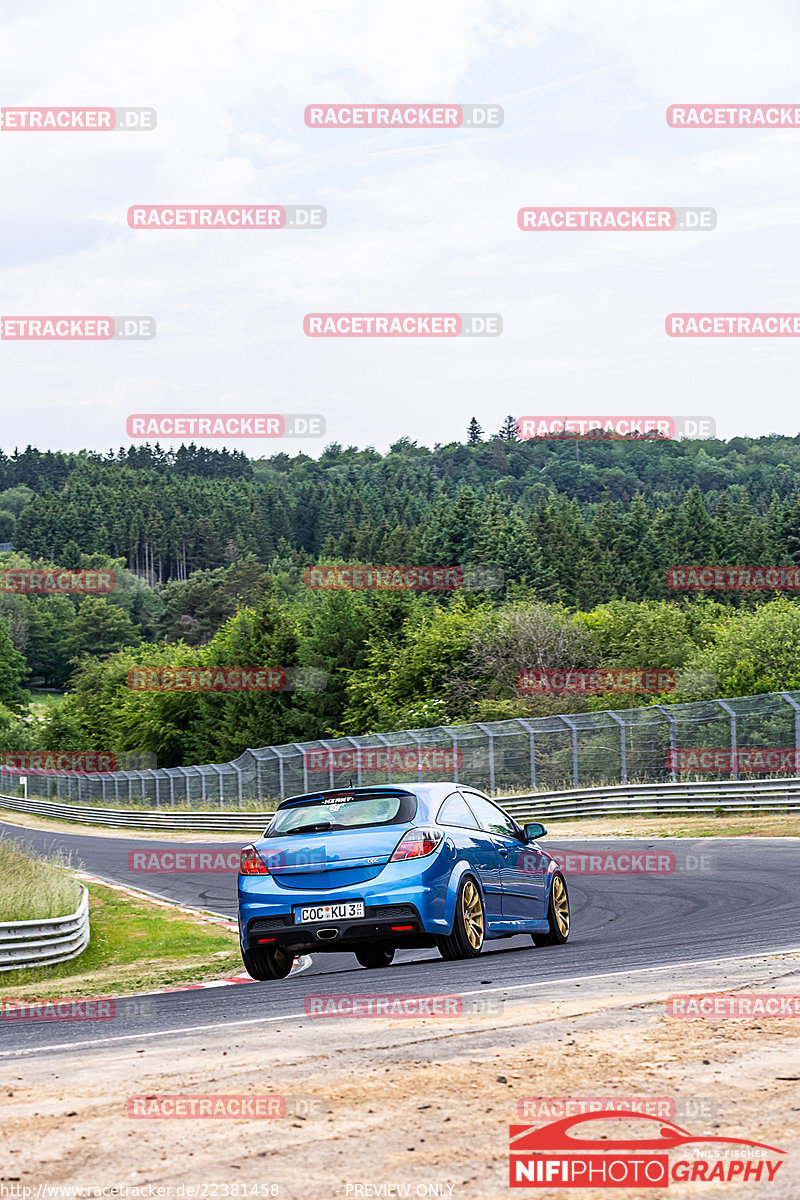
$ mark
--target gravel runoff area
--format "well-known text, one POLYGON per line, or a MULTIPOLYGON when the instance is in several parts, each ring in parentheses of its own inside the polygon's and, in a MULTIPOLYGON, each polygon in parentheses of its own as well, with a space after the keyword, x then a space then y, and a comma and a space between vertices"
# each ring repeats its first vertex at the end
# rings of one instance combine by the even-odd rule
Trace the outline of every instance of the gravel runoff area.
MULTIPOLYGON (((650 1097, 676 1101, 675 1122, 692 1133, 760 1140, 787 1152, 773 1183, 671 1183, 669 1190, 646 1190, 647 1197, 729 1196, 750 1200, 798 1200, 800 1188, 800 1020, 787 1018, 679 1019, 667 1015, 666 998, 677 993, 717 992, 800 993, 799 951, 681 967, 619 972, 582 980, 568 975, 546 985, 479 989, 487 969, 482 960, 474 966, 482 1014, 419 1019, 270 1017, 270 987, 264 984, 264 1017, 161 1036, 157 1032, 126 1037, 124 1023, 105 1022, 92 1049, 70 1050, 70 1025, 64 1024, 64 1049, 0 1057, 0 1180, 34 1188, 41 1184, 132 1189, 158 1185, 162 1196, 278 1195, 283 1200, 427 1196, 488 1200, 509 1196, 509 1124, 545 1124, 518 1105, 534 1098, 650 1097), (131 1097, 210 1095, 283 1096, 287 1114, 276 1119, 147 1119, 127 1115, 131 1097)), ((537 1196, 608 1200, 609 1190, 538 1190, 537 1196)), ((393 970, 386 973, 387 987, 403 984, 393 970)))

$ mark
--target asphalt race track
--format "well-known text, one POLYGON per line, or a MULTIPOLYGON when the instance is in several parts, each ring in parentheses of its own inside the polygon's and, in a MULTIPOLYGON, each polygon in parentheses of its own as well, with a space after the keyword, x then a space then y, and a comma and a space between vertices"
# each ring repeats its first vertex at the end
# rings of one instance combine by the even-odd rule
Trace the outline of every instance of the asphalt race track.
MULTIPOLYGON (((557 841, 553 836, 542 843, 552 852, 578 854, 632 851, 675 855, 675 870, 660 874, 602 875, 565 872, 571 897, 572 933, 565 947, 535 948, 527 935, 488 944, 479 960, 445 963, 434 950, 400 952, 391 968, 365 972, 350 953, 316 954, 309 969, 283 981, 184 991, 119 1002, 125 1022, 109 1022, 109 1035, 70 1030, 69 1046, 109 1044, 176 1032, 234 1024, 303 1019, 305 997, 313 993, 387 993, 485 994, 555 981, 577 987, 585 977, 794 948, 800 945, 800 843, 795 839, 606 839, 557 841)), ((88 833, 57 834, 0 823, 0 832, 42 851, 60 848, 95 876, 158 894, 184 904, 235 917, 235 874, 144 874, 127 868, 130 850, 178 849, 177 840, 95 837, 88 833)), ((62 1022, 0 1023, 0 1056, 59 1048, 67 1044, 62 1022)), ((238 842, 202 842, 230 853, 238 842)), ((197 850, 201 843, 191 842, 183 848, 197 850)))

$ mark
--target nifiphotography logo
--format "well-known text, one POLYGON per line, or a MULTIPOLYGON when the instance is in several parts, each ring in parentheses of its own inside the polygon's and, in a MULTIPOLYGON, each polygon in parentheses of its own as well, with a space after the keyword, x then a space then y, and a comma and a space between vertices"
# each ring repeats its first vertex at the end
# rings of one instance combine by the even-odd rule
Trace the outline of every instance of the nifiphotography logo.
POLYGON ((747 1181, 767 1183, 774 1179, 783 1162, 784 1151, 762 1143, 737 1138, 695 1135, 669 1121, 639 1113, 611 1109, 584 1115, 571 1115, 542 1126, 510 1125, 510 1187, 666 1188, 672 1182, 740 1183, 747 1181), (607 1129, 610 1121, 628 1123, 621 1137, 608 1136, 607 1129), (639 1136, 631 1136, 631 1125, 638 1128, 639 1136))

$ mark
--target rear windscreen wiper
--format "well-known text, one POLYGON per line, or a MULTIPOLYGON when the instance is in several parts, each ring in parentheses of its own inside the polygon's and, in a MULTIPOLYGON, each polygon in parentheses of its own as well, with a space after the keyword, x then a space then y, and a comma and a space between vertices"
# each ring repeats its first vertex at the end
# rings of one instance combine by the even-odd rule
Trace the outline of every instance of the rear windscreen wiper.
POLYGON ((325 831, 332 828, 331 822, 326 820, 299 826, 293 829, 282 831, 285 835, 325 831))

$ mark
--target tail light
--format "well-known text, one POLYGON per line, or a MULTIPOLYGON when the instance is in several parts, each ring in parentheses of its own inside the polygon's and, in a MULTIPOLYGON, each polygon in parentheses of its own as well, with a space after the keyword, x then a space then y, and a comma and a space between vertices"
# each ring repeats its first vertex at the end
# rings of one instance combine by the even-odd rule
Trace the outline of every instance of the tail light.
POLYGON ((270 875, 269 869, 253 844, 242 849, 240 859, 240 873, 247 876, 260 875, 270 875))
POLYGON ((434 828, 415 828, 407 832, 400 841, 391 857, 390 861, 400 861, 428 856, 434 852, 442 841, 443 835, 442 831, 434 828))

